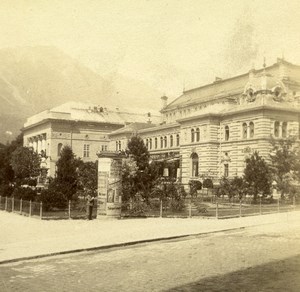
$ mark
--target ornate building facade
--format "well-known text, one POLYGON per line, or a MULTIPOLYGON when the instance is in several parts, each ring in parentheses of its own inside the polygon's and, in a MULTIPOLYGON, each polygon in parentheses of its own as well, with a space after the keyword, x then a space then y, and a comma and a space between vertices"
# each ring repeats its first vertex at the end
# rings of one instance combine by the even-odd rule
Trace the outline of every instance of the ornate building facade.
POLYGON ((108 150, 109 139, 108 134, 114 131, 134 122, 138 122, 146 125, 149 124, 149 120, 158 121, 159 117, 146 112, 144 113, 138 113, 117 108, 96 106, 83 103, 73 102, 68 102, 52 109, 40 113, 28 118, 22 130, 23 134, 23 146, 31 147, 43 157, 43 167, 48 168, 48 176, 55 176, 55 165, 60 156, 61 149, 66 145, 70 145, 76 157, 83 158, 83 161, 97 161, 97 151, 108 150))
POLYGON ((284 139, 290 136, 296 136, 299 140, 300 130, 300 67, 278 58, 277 63, 259 70, 251 69, 248 73, 222 80, 218 78, 212 83, 186 91, 171 103, 167 104, 167 97, 162 97, 163 107, 161 111, 161 123, 157 126, 135 129, 128 127, 112 132, 109 136, 110 140, 109 145, 109 150, 120 150, 125 149, 131 134, 137 133, 142 137, 149 150, 152 159, 163 159, 167 161, 178 161, 177 178, 185 184, 190 180, 202 180, 206 178, 210 178, 217 182, 223 175, 230 178, 237 176, 242 176, 245 165, 245 158, 255 151, 268 160, 272 147, 271 138, 284 139))

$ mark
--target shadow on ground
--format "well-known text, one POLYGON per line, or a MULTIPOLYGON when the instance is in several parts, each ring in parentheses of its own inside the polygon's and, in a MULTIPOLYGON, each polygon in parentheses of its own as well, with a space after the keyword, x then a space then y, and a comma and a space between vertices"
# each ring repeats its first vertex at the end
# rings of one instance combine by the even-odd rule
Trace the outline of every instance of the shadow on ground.
POLYGON ((257 266, 222 275, 201 279, 200 281, 191 283, 173 288, 166 291, 203 291, 208 292, 223 291, 233 291, 246 292, 253 291, 257 292, 262 291, 283 291, 296 292, 300 291, 300 255, 297 256, 278 261, 271 262, 267 264, 257 266))

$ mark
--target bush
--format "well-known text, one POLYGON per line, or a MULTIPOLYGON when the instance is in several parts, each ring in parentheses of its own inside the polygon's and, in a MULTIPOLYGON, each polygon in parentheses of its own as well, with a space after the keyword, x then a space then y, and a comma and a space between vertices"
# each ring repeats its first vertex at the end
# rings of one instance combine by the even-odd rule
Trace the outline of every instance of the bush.
POLYGON ((41 200, 43 204, 43 208, 47 211, 48 211, 54 208, 63 209, 64 209, 67 207, 68 203, 68 201, 66 197, 62 192, 58 191, 53 188, 49 189, 42 190, 40 197, 40 202, 41 200))
POLYGON ((12 194, 14 189, 13 187, 7 184, 3 184, 5 185, 0 185, 0 196, 3 197, 11 197, 12 194))
POLYGON ((175 199, 171 199, 169 203, 170 210, 173 211, 182 211, 185 207, 185 203, 183 198, 177 198, 175 199))
POLYGON ((211 179, 209 178, 208 178, 204 180, 203 183, 203 187, 206 188, 213 188, 213 183, 211 179))
POLYGON ((15 199, 20 199, 28 201, 35 201, 36 199, 37 194, 36 190, 33 189, 29 187, 16 187, 13 192, 12 195, 15 199))
POLYGON ((191 196, 193 196, 197 195, 197 190, 201 190, 202 188, 202 183, 200 181, 196 180, 190 180, 189 182, 190 192, 191 196))

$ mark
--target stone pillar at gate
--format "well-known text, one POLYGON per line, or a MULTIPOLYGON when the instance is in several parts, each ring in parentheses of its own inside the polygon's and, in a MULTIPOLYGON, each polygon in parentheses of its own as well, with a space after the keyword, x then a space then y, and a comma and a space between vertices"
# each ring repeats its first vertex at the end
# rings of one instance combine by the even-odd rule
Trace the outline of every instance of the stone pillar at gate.
POLYGON ((97 152, 98 160, 98 195, 97 218, 120 218, 121 214, 121 206, 122 176, 122 158, 125 158, 125 155, 118 152, 103 151, 97 152))

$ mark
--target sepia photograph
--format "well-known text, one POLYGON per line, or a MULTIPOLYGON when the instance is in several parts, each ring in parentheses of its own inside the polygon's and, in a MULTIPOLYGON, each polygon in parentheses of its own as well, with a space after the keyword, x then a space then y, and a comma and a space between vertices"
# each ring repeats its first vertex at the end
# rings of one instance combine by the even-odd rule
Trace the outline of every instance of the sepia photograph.
POLYGON ((0 0, 0 291, 58 292, 63 291, 138 291, 233 291, 241 292, 300 291, 300 1, 294 0, 73 0, 0 0))

